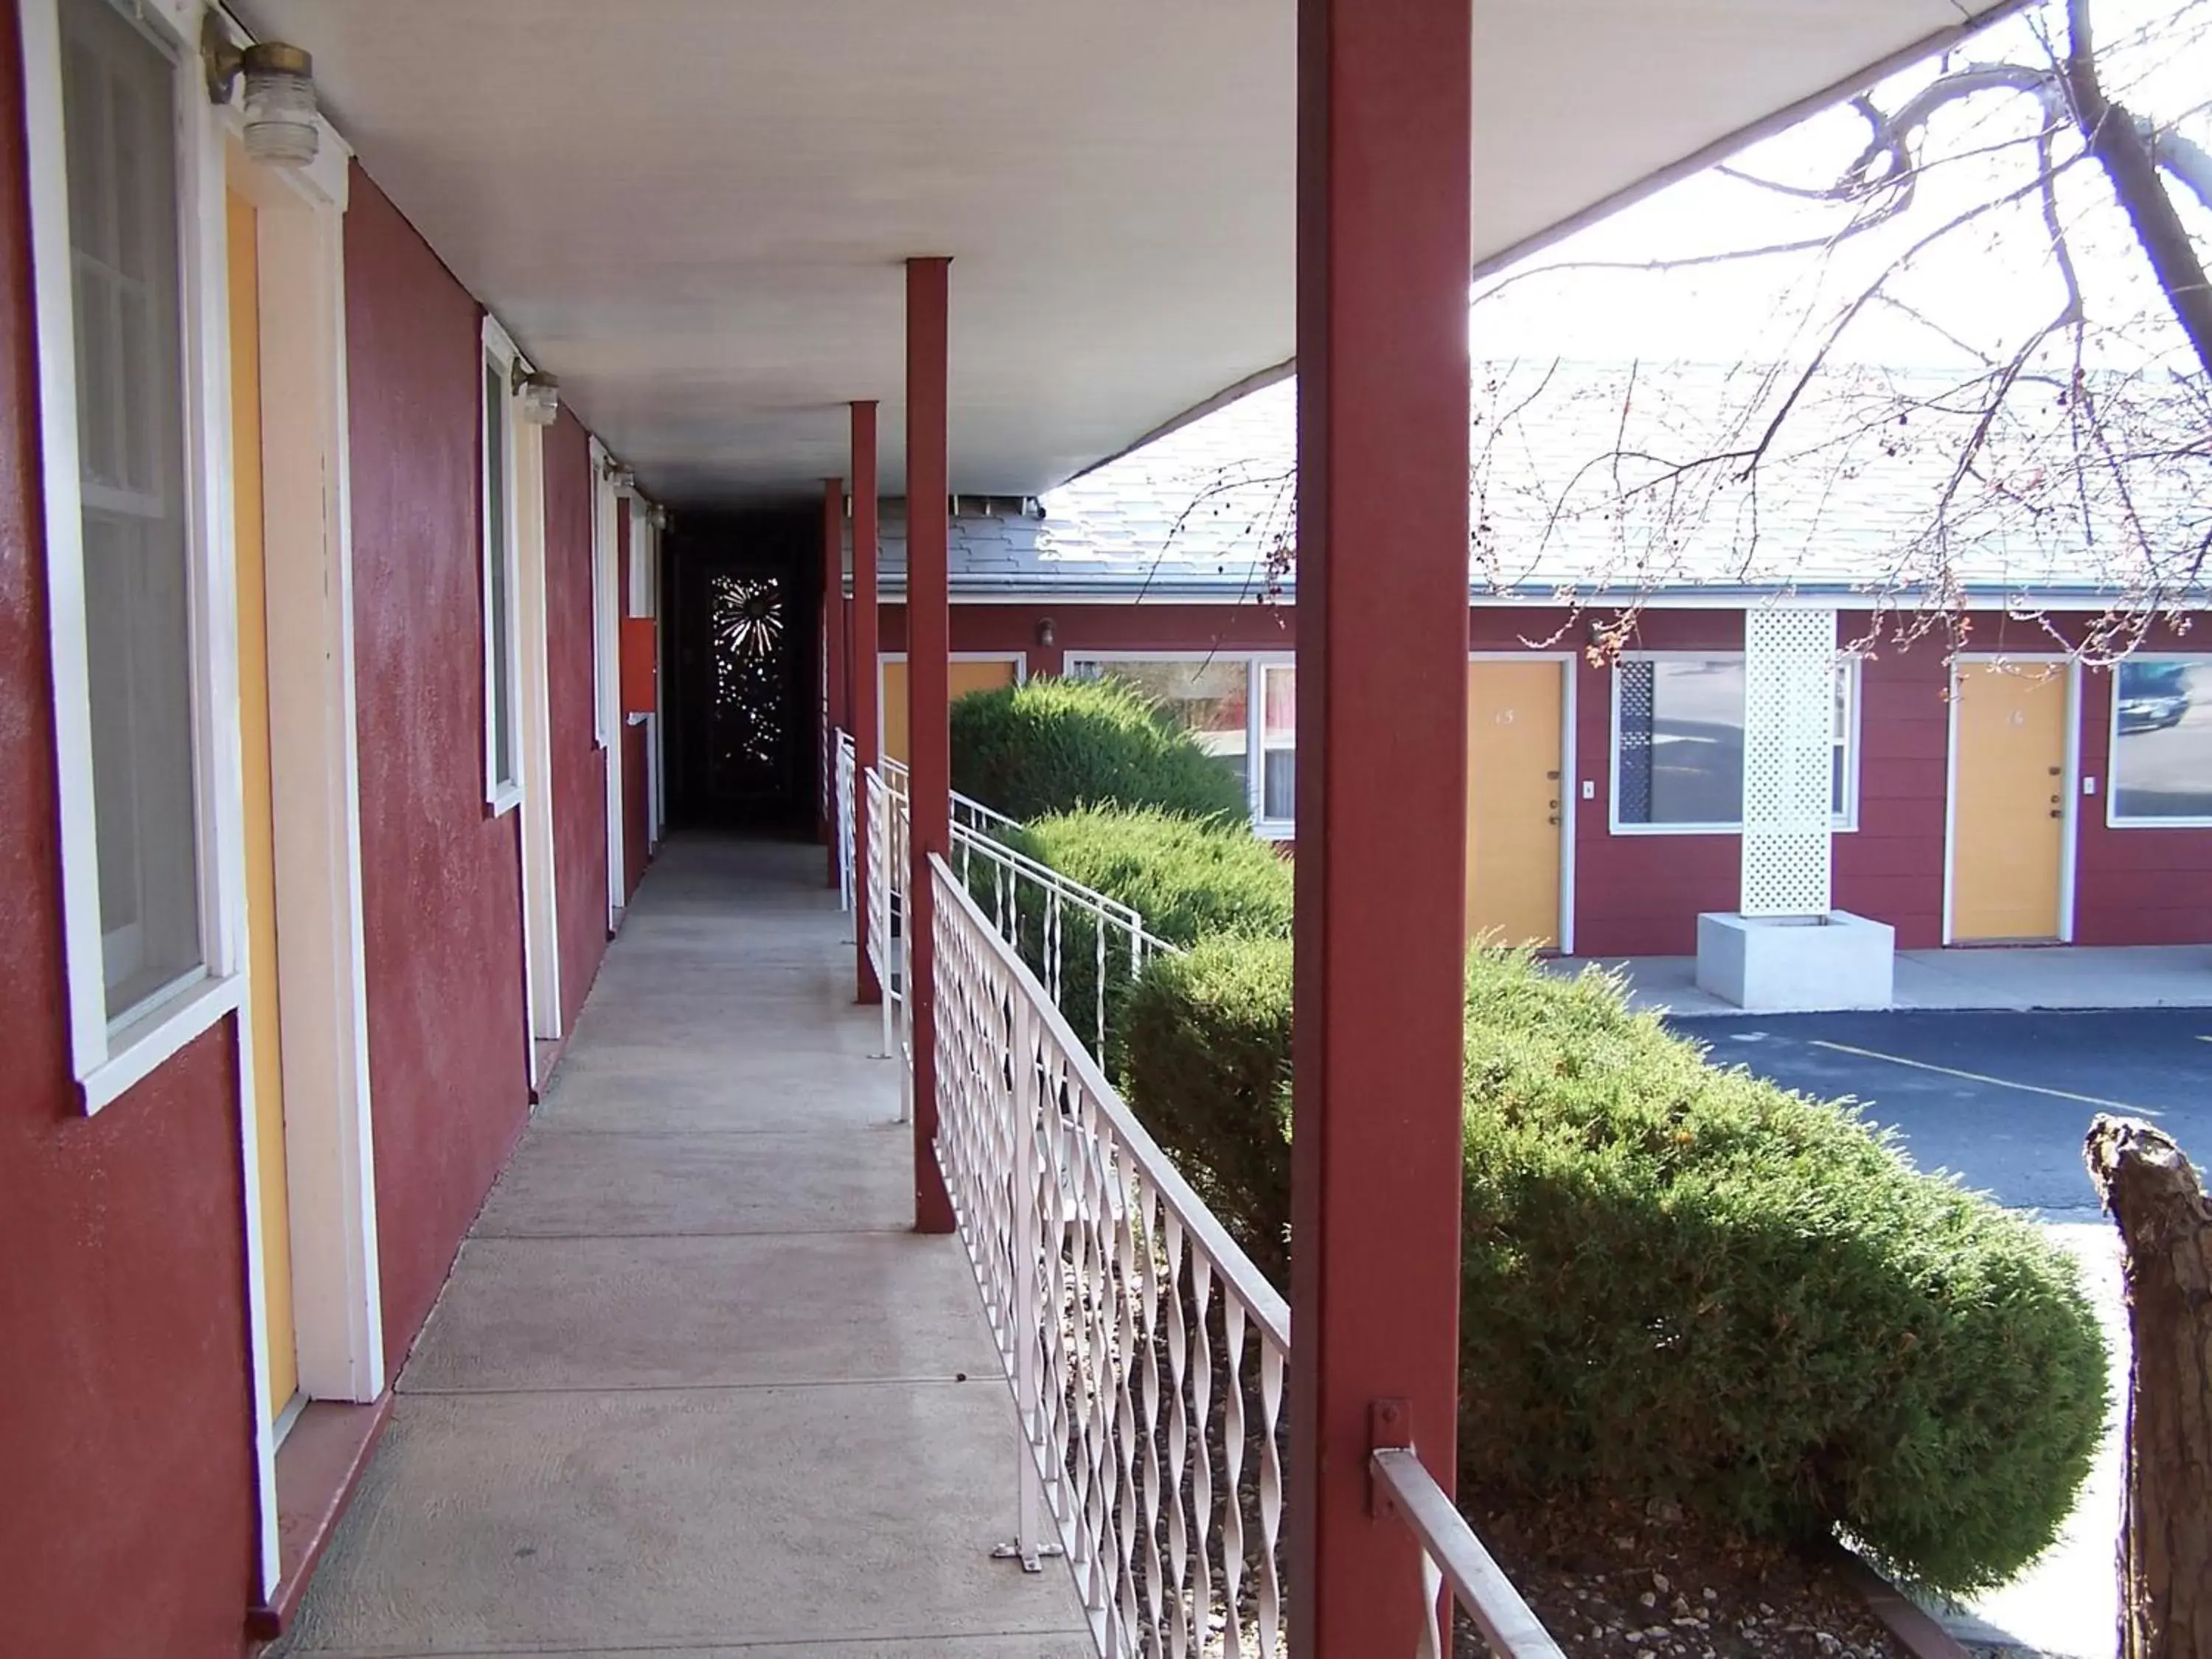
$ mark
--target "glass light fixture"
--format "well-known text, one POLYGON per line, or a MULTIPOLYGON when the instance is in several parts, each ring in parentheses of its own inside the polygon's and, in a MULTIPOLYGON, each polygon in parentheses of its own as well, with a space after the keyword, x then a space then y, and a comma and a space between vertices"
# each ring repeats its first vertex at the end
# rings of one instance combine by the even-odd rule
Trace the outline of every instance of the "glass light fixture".
POLYGON ((635 489, 635 477, 631 469, 609 459, 605 465, 605 476, 610 484, 619 495, 634 493, 635 489))
POLYGON ((267 165, 298 169, 312 163, 319 154, 318 102, 310 52, 283 42, 259 42, 241 48, 233 44, 211 9, 204 25, 203 46, 210 98, 217 104, 229 104, 240 76, 244 77, 244 146, 252 159, 267 165))
POLYGON ((527 371, 518 361, 514 371, 513 387, 521 420, 536 426, 550 426, 556 420, 560 406, 559 383, 556 377, 540 372, 527 371))

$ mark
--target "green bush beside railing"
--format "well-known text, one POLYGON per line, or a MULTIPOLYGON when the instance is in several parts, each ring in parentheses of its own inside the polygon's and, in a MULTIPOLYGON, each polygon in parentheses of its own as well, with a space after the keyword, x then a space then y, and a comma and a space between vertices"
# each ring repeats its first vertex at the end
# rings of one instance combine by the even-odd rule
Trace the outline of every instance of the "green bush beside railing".
MULTIPOLYGON (((1477 951, 1468 973, 1461 1332, 1462 1476, 1473 1486, 1671 1498, 1754 1536, 1790 1540, 1841 1531, 1902 1576, 1960 1594, 2002 1582, 2052 1541, 2086 1476, 2109 1410, 2104 1346, 2071 1259, 2021 1219, 1911 1165, 1852 1114, 1709 1063, 1701 1048, 1628 1011, 1617 982, 1595 973, 1565 981, 1516 954, 1477 951)), ((1279 1279, 1289 1257, 1290 951, 1281 941, 1219 939, 1148 969, 1126 1007, 1126 1080, 1130 1103, 1261 1266, 1279 1279)))
POLYGON ((1118 681, 1040 678, 1017 687, 969 694, 953 703, 949 716, 952 788, 1019 821, 1092 805, 1151 806, 1189 817, 1242 824, 1249 810, 1243 784, 1174 720, 1139 692, 1118 681))

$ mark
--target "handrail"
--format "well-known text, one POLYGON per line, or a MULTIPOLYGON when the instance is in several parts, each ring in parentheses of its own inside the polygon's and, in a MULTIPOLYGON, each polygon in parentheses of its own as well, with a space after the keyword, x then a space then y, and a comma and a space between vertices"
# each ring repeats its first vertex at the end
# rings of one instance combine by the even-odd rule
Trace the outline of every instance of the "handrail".
MULTIPOLYGON (((1389 1509, 1403 1521, 1421 1547, 1427 1572, 1449 1588, 1454 1600, 1468 1615, 1498 1659, 1564 1659, 1563 1652, 1481 1543, 1468 1522, 1411 1448, 1380 1448, 1370 1453, 1370 1472, 1389 1509)), ((1445 1633, 1431 1624, 1423 1654, 1442 1659, 1451 1650, 1445 1633)))
POLYGON ((1268 1340, 1286 1351, 1290 1342, 1290 1310, 1286 1301, 1232 1238, 1120 1097, 1022 958, 995 931, 940 854, 931 854, 930 863, 939 877, 939 903, 957 908, 978 930, 983 945, 1012 981, 1031 994, 1043 1031, 1063 1049, 1075 1085, 1090 1095, 1140 1172, 1152 1182, 1187 1232, 1215 1260, 1224 1280, 1268 1340))
POLYGON ((1277 1658, 1284 1629, 1281 1543, 1285 1470, 1281 1413, 1287 1370, 1290 1310, 1126 1107, 1018 951, 996 933, 946 860, 933 854, 939 1114, 935 1150, 1015 1403, 1024 1445, 1018 1467, 1016 1538, 1005 1552, 1037 1571, 1048 1524, 1067 1559, 1101 1653, 1277 1658))

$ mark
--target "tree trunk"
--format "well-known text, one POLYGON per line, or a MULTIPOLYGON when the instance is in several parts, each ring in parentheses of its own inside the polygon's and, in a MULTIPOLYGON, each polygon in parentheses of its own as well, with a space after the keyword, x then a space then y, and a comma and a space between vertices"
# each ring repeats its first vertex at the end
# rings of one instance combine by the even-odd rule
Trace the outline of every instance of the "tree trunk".
POLYGON ((2120 1659, 2212 1659, 2212 1213, 2195 1170, 2170 1137, 2139 1121, 2099 1115, 2087 1135, 2085 1153, 2092 1178, 2123 1239, 2125 1292, 2134 1339, 2127 1412, 2122 1522, 2118 1553, 2120 1659))

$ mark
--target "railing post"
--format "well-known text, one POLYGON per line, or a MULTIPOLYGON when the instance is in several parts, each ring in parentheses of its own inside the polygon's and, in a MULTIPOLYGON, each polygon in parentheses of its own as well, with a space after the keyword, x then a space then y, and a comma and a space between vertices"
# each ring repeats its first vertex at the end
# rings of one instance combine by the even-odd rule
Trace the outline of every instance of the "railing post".
POLYGON ((905 934, 909 969, 902 996, 912 1060, 915 1230, 926 1233, 950 1232, 956 1223, 934 1147, 938 1114, 933 921, 935 905, 928 860, 951 854, 950 842, 947 372, 950 259, 927 256, 907 261, 908 684, 909 760, 907 811, 909 842, 905 934))
MULTIPOLYGON (((1007 1055, 1006 1121, 1012 1130, 1009 1149, 1012 1154, 1011 1235, 1014 1248, 1012 1309, 1023 1313, 1039 1308, 1038 1237, 1036 1176, 1039 1091, 1034 1020, 1028 998, 1017 985, 1004 988, 1012 1009, 1010 1051, 1007 1055)), ((1039 1357, 1036 1335, 1017 1318, 1012 1326, 1013 1387, 1023 1441, 1018 1451, 1016 1553, 1026 1572, 1037 1573, 1048 1548, 1044 1537, 1044 1497, 1037 1456, 1043 1438, 1040 1419, 1039 1357)))
MULTIPOLYGON (((856 792, 856 842, 867 845, 877 832, 865 780, 878 766, 878 522, 877 404, 864 399, 850 404, 854 591, 848 672, 848 711, 854 740, 854 767, 860 785, 856 792)), ((880 890, 880 872, 868 860, 860 860, 854 903, 856 919, 855 1000, 862 1004, 883 1002, 883 992, 872 953, 872 933, 878 920, 871 902, 872 890, 880 890)), ((890 1044, 888 1012, 884 1022, 886 1053, 890 1044)))
MULTIPOLYGON (((834 795, 838 735, 848 717, 843 708, 845 638, 843 586, 844 483, 842 477, 824 477, 823 495, 822 542, 823 675, 824 699, 823 779, 826 795, 834 795)), ((822 802, 823 837, 828 854, 827 882, 833 887, 841 884, 837 816, 832 799, 822 802)))

